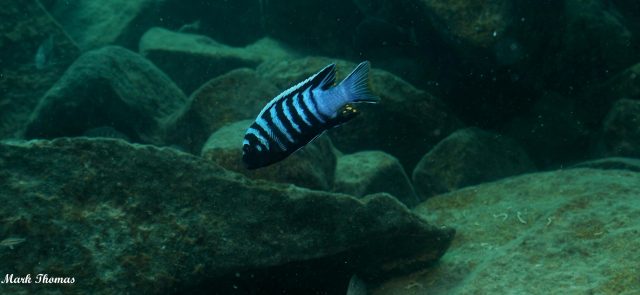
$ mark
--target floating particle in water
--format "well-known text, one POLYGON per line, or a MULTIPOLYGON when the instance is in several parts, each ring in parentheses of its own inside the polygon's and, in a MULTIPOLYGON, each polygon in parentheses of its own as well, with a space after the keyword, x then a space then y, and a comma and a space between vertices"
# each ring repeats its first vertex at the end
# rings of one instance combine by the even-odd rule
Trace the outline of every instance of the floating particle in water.
POLYGON ((520 61, 524 56, 524 50, 521 44, 517 40, 510 38, 504 38, 496 43, 494 50, 497 62, 502 65, 512 65, 520 61))

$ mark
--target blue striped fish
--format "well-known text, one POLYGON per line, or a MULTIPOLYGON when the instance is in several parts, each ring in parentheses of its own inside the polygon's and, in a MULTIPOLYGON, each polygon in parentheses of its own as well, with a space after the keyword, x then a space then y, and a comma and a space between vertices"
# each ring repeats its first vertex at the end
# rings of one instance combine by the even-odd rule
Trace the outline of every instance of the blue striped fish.
POLYGON ((273 164, 282 160, 314 139, 325 131, 349 121, 358 115, 358 111, 351 103, 365 102, 376 103, 380 99, 369 90, 369 76, 370 63, 366 61, 361 63, 339 84, 334 87, 336 64, 330 64, 309 78, 286 90, 274 98, 261 110, 256 119, 246 132, 243 142, 243 154, 242 159, 247 169, 255 169, 273 164))

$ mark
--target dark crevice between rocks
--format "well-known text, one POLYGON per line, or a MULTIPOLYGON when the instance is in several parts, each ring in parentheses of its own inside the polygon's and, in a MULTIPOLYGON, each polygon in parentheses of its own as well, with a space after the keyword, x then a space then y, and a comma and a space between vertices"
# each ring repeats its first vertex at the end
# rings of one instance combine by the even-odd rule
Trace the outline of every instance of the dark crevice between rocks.
POLYGON ((210 279, 193 285, 188 283, 176 286, 176 290, 167 293, 178 295, 178 294, 314 294, 318 295, 331 294, 346 294, 350 278, 355 274, 366 282, 368 289, 372 289, 391 277, 404 275, 436 265, 439 259, 449 247, 455 233, 454 229, 447 229, 431 235, 417 236, 411 237, 410 231, 404 234, 397 235, 389 239, 370 242, 377 245, 383 243, 389 247, 370 246, 356 248, 330 256, 309 260, 292 262, 272 267, 232 272, 224 276, 210 279), (442 249, 431 252, 424 252, 424 244, 430 244, 430 249, 442 249), (397 240, 406 241, 401 244, 397 244, 397 240))

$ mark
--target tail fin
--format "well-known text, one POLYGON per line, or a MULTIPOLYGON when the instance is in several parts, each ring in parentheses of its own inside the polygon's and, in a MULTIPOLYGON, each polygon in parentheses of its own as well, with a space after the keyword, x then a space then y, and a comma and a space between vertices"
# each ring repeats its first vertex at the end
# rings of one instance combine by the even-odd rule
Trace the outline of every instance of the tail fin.
POLYGON ((350 102, 364 102, 377 103, 380 99, 379 97, 373 94, 369 88, 369 75, 370 65, 369 61, 364 61, 357 66, 340 84, 339 86, 344 88, 348 94, 349 92, 350 102))

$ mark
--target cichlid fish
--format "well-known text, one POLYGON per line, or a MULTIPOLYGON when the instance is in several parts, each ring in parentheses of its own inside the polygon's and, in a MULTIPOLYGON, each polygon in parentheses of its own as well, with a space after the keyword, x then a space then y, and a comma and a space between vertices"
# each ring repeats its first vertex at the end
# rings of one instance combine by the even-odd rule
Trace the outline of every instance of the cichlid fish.
POLYGON ((264 167, 282 160, 314 139, 328 129, 342 124, 354 118, 359 113, 350 103, 366 102, 375 103, 380 99, 370 91, 368 78, 370 63, 366 61, 361 63, 339 84, 335 86, 335 64, 330 64, 309 78, 288 89, 271 100, 261 111, 252 125, 248 128, 243 141, 243 154, 242 158, 246 168, 253 169, 264 167))

